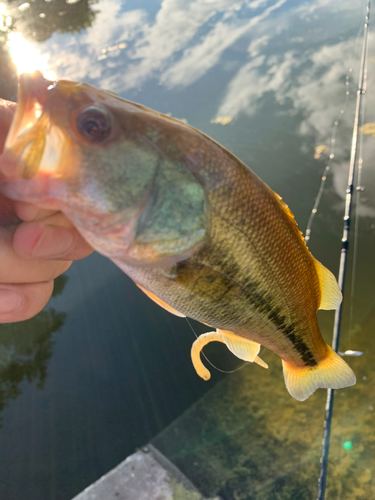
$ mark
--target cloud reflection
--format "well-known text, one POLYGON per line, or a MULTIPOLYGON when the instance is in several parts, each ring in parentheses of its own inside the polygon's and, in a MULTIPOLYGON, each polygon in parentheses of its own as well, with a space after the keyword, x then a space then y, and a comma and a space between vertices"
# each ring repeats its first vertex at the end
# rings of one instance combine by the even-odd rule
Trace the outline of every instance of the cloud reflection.
POLYGON ((263 13, 250 19, 249 21, 243 23, 233 14, 231 22, 218 22, 199 43, 191 48, 185 50, 179 62, 164 73, 163 80, 171 87, 178 85, 186 86, 196 81, 218 62, 224 50, 231 46, 242 36, 250 32, 252 28, 264 20, 275 10, 285 4, 287 0, 280 0, 273 5, 265 9, 263 13))
POLYGON ((45 45, 51 56, 51 61, 58 77, 75 80, 83 80, 100 81, 98 85, 115 91, 117 86, 115 82, 121 80, 122 67, 127 50, 128 41, 142 37, 147 29, 147 15, 145 11, 140 9, 123 12, 121 4, 114 0, 105 0, 99 4, 101 8, 96 17, 94 29, 89 29, 86 33, 71 35, 65 38, 64 43, 57 43, 53 40, 49 40, 45 45), (107 76, 108 73, 113 74, 113 61, 119 57, 123 58, 120 63, 116 65, 117 71, 112 83, 112 78, 107 76), (119 50, 109 51, 106 58, 102 58, 103 51, 118 45, 119 50))
MULTIPOLYGON (((138 87, 147 79, 162 71, 164 80, 171 80, 177 72, 173 70, 179 63, 179 51, 183 52, 182 59, 189 55, 195 59, 195 55, 188 46, 196 36, 208 39, 201 31, 213 18, 221 18, 224 14, 226 19, 232 18, 235 12, 246 2, 229 0, 208 1, 196 0, 164 0, 155 18, 155 22, 149 25, 143 38, 136 41, 134 49, 130 57, 134 62, 128 66, 127 71, 122 80, 123 89, 138 87)), ((219 36, 226 36, 220 30, 217 20, 213 25, 212 31, 218 31, 219 36)), ((192 65, 190 73, 196 74, 200 70, 192 65)), ((212 59, 214 65, 217 60, 214 55, 212 59)), ((167 84, 174 86, 173 82, 167 84)), ((232 38, 232 43, 236 37, 232 38)))
MULTIPOLYGON (((357 75, 359 55, 354 53, 355 40, 354 34, 337 42, 339 28, 326 29, 329 25, 328 20, 334 13, 337 27, 342 23, 345 28, 355 13, 360 20, 360 10, 358 2, 351 0, 342 0, 339 5, 329 0, 315 0, 296 6, 287 0, 163 0, 155 15, 143 9, 128 10, 118 0, 103 0, 100 5, 93 28, 79 35, 62 35, 64 43, 56 43, 57 35, 43 45, 50 54, 57 76, 75 80, 85 80, 123 95, 130 91, 136 92, 146 83, 163 84, 169 89, 182 89, 199 81, 214 68, 222 74, 223 92, 212 97, 220 100, 216 105, 216 111, 209 119, 213 124, 225 116, 233 122, 242 115, 251 116, 262 112, 263 101, 271 95, 279 112, 301 116, 298 132, 315 146, 322 144, 329 146, 333 124, 345 101, 345 78, 350 67, 354 68, 353 75, 357 75), (230 61, 227 55, 230 49, 234 55, 230 61)), ((340 117, 340 131, 346 131, 337 137, 338 164, 345 161, 348 151, 347 135, 352 127, 352 113, 350 109, 340 117)), ((336 188, 340 184, 337 179, 342 169, 337 166, 334 170, 336 188)), ((353 96, 356 89, 353 85, 351 91, 353 96)))
MULTIPOLYGON (((65 78, 86 79, 101 79, 101 85, 116 91, 122 92, 132 88, 138 88, 150 78, 157 77, 170 88, 179 85, 188 85, 196 81, 219 62, 222 53, 244 35, 249 36, 255 26, 260 24, 275 11, 285 4, 288 0, 278 0, 254 16, 254 2, 226 0, 211 1, 193 0, 164 0, 153 21, 144 10, 123 11, 121 4, 113 0, 106 0, 100 3, 101 9, 96 18, 94 29, 75 37, 70 37, 68 44, 63 47, 48 43, 46 45, 51 52, 51 58, 58 60, 56 71, 65 78), (114 53, 112 58, 100 59, 100 64, 94 64, 93 59, 98 59, 103 48, 114 45, 127 42, 126 59, 123 54, 119 60, 114 53), (112 68, 114 60, 118 66, 125 69, 114 74, 112 68)), ((257 9, 267 2, 257 2, 257 9)))

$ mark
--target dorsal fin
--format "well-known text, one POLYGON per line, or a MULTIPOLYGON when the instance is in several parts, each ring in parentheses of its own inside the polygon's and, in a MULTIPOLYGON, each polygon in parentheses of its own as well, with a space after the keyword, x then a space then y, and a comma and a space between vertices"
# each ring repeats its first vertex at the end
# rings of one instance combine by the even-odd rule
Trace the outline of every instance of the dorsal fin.
POLYGON ((294 227, 298 233, 306 248, 308 252, 309 251, 304 238, 302 231, 300 230, 292 212, 288 206, 282 199, 282 197, 275 192, 270 188, 282 210, 288 217, 292 223, 294 227))
POLYGON ((318 275, 320 286, 321 298, 319 308, 325 310, 337 309, 342 301, 342 294, 338 285, 335 277, 331 271, 330 271, 318 261, 314 257, 314 264, 318 275))
POLYGON ((298 227, 294 217, 294 215, 287 204, 283 201, 282 197, 275 192, 273 190, 273 192, 282 208, 284 211, 293 222, 298 227))
MULTIPOLYGON (((330 310, 338 308, 342 300, 342 295, 337 283, 335 276, 324 266, 312 256, 319 280, 321 297, 320 303, 318 309, 330 310)), ((284 212, 292 222, 294 226, 305 246, 307 251, 311 254, 307 246, 302 233, 299 228, 290 209, 277 193, 273 192, 280 206, 284 212)))

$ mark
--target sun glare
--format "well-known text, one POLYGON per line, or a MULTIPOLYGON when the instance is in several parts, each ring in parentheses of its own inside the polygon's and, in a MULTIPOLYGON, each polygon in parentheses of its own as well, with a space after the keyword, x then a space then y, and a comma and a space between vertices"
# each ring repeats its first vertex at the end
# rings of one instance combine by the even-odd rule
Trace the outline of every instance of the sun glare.
POLYGON ((4 4, 0 4, 0 31, 7 32, 8 30, 8 28, 11 23, 11 19, 7 12, 6 8, 4 4))
POLYGON ((55 73, 49 69, 48 61, 49 55, 47 54, 41 55, 39 51, 19 33, 9 33, 7 44, 9 48, 9 52, 14 63, 17 68, 19 74, 26 72, 31 72, 38 70, 42 72, 45 78, 52 80, 56 79, 55 73))

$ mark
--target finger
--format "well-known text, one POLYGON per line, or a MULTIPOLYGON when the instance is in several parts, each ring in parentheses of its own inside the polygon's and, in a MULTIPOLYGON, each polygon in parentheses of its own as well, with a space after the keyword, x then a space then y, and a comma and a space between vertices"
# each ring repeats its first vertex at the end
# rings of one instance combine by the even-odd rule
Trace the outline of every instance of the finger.
POLYGON ((0 193, 0 225, 5 227, 6 226, 14 225, 20 222, 15 210, 14 202, 0 193))
POLYGON ((82 237, 67 218, 60 211, 42 220, 25 223, 22 224, 16 229, 13 240, 14 249, 18 254, 27 258, 39 258, 59 260, 77 260, 85 257, 94 252, 92 248, 82 237))
POLYGON ((22 202, 16 201, 14 204, 17 215, 20 219, 27 222, 32 221, 40 220, 48 217, 58 212, 55 210, 51 210, 39 207, 31 203, 26 202, 22 202))
POLYGON ((0 99, 0 153, 2 153, 4 146, 5 141, 10 127, 16 107, 16 104, 12 102, 0 99))
POLYGON ((35 283, 45 281, 49 281, 55 278, 67 270, 71 263, 70 261, 37 259, 31 261, 19 255, 15 250, 13 244, 13 237, 14 229, 0 227, 0 283, 35 283))
POLYGON ((9 323, 26 320, 34 316, 43 309, 52 295, 53 287, 53 281, 27 284, 22 284, 0 285, 0 323, 9 323))

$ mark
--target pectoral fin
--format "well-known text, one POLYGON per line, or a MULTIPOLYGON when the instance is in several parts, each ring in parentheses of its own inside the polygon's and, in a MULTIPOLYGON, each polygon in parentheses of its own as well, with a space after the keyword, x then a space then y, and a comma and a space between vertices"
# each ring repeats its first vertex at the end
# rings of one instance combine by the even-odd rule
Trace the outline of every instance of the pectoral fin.
POLYGON ((173 308, 151 292, 144 288, 140 285, 136 283, 137 286, 152 300, 161 307, 173 314, 180 317, 186 317, 186 316, 175 309, 173 308))
POLYGON ((260 344, 243 338, 232 333, 218 329, 214 332, 209 332, 198 337, 192 345, 191 354, 193 365, 198 375, 205 380, 208 380, 212 377, 208 369, 203 365, 200 354, 204 346, 213 341, 221 342, 226 344, 229 350, 239 358, 247 361, 254 362, 263 367, 268 369, 268 366, 258 355, 260 348, 260 344))
POLYGON ((319 308, 325 310, 337 309, 342 301, 342 294, 336 280, 335 276, 324 266, 318 261, 315 258, 314 261, 315 267, 319 278, 320 286, 321 298, 319 308))

